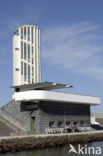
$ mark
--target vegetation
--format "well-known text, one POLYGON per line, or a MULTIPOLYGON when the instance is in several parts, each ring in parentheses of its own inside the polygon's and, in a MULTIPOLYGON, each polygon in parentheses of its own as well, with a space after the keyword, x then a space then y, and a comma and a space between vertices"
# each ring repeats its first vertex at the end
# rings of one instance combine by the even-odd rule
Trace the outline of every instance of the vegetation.
POLYGON ((96 120, 99 124, 100 123, 101 126, 103 126, 103 118, 96 118, 96 120))

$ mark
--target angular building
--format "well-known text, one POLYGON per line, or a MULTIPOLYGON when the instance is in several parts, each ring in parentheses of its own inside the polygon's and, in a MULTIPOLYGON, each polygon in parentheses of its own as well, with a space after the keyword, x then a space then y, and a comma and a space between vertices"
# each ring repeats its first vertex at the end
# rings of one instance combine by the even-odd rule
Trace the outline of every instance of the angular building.
POLYGON ((13 84, 14 86, 18 85, 29 84, 34 83, 41 82, 41 62, 40 45, 40 28, 36 26, 30 25, 25 25, 16 29, 15 33, 14 31, 13 42, 13 84))
POLYGON ((12 97, 12 101, 7 104, 1 108, 1 114, 6 120, 6 122, 10 122, 15 127, 17 127, 17 130, 29 133, 30 131, 35 134, 53 133, 64 132, 64 127, 75 130, 72 128, 75 127, 82 130, 82 129, 87 130, 87 126, 91 130, 91 123, 90 119, 91 115, 90 108, 91 106, 100 105, 100 97, 95 97, 84 95, 65 93, 54 91, 56 89, 66 88, 70 88, 73 86, 68 85, 49 82, 41 82, 41 69, 40 46, 40 30, 38 27, 30 25, 25 25, 20 27, 15 31, 13 39, 13 85, 14 92, 12 97))

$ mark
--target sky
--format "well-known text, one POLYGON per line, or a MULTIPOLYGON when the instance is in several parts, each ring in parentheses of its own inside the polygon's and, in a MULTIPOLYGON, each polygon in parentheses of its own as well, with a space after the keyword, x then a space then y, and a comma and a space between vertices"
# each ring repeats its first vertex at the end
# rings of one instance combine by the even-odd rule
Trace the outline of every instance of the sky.
POLYGON ((30 24, 35 25, 40 27, 41 33, 41 44, 42 66, 42 81, 47 81, 60 83, 67 84, 74 86, 73 88, 62 90, 61 91, 72 93, 89 95, 94 96, 99 96, 101 99, 101 105, 99 106, 92 107, 92 111, 103 112, 103 0, 51 0, 13 0, 0 0, 0 106, 2 106, 10 101, 12 97, 13 90, 9 87, 13 85, 13 72, 12 70, 13 66, 12 62, 13 58, 12 59, 13 52, 12 47, 13 33, 17 27, 26 24, 30 24))

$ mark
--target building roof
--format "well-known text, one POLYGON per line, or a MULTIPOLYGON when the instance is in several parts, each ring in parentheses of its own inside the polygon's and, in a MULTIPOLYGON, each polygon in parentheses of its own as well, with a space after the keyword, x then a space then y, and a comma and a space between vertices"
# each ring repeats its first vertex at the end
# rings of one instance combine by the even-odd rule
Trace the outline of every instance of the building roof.
POLYGON ((83 95, 73 94, 58 92, 51 91, 39 90, 29 90, 31 91, 15 92, 12 98, 13 100, 18 101, 49 101, 61 103, 61 102, 71 104, 80 104, 93 105, 97 105, 101 103, 100 100, 100 98, 99 97, 95 97, 83 95))
POLYGON ((26 84, 25 85, 13 86, 10 88, 14 88, 16 91, 16 89, 20 89, 20 91, 36 90, 51 90, 56 89, 69 88, 74 87, 69 85, 63 84, 62 84, 51 82, 40 82, 40 83, 26 84))

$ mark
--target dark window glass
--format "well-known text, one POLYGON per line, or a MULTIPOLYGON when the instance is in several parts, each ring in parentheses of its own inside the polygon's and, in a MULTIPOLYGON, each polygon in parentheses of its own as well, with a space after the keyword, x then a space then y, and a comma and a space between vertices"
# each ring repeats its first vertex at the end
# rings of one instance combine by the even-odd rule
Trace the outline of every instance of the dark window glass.
POLYGON ((68 121, 67 120, 66 125, 70 125, 70 122, 68 121))
POLYGON ((24 81, 28 80, 27 79, 27 72, 26 63, 24 63, 24 81))
POLYGON ((18 88, 16 88, 15 91, 18 92, 21 90, 18 88))
POLYGON ((23 42, 21 40, 21 59, 23 59, 23 42))
POLYGON ((30 41, 30 27, 28 27, 28 41, 30 41))
POLYGON ((19 48, 15 48, 15 50, 19 50, 19 48))
POLYGON ((77 125, 77 121, 75 121, 74 120, 73 125, 77 125))
POLYGON ((23 39, 23 28, 21 26, 21 39, 23 39))
POLYGON ((26 61, 26 43, 24 41, 24 58, 26 61))
POLYGON ((17 71, 19 71, 19 68, 14 69, 17 71))
POLYGON ((26 39, 26 27, 24 27, 24 39, 26 39))
POLYGON ((62 125, 62 121, 59 121, 58 123, 58 127, 61 127, 62 125))
POLYGON ((14 33, 14 34, 19 35, 19 33, 18 28, 14 33))
POLYGON ((52 122, 49 122, 49 127, 53 127, 54 125, 54 121, 50 121, 52 122))
POLYGON ((28 65, 28 83, 30 83, 30 65, 28 65))
POLYGON ((84 121, 80 121, 80 125, 83 126, 84 125, 84 121))
POLYGON ((33 42, 33 26, 31 32, 32 30, 32 44, 33 42))
POLYGON ((34 64, 34 63, 33 59, 34 61, 33 57, 34 59, 33 47, 32 45, 32 64, 34 64))
POLYGON ((28 43, 28 62, 30 62, 30 45, 28 43))
POLYGON ((23 62, 21 62, 21 73, 23 76, 23 62))

